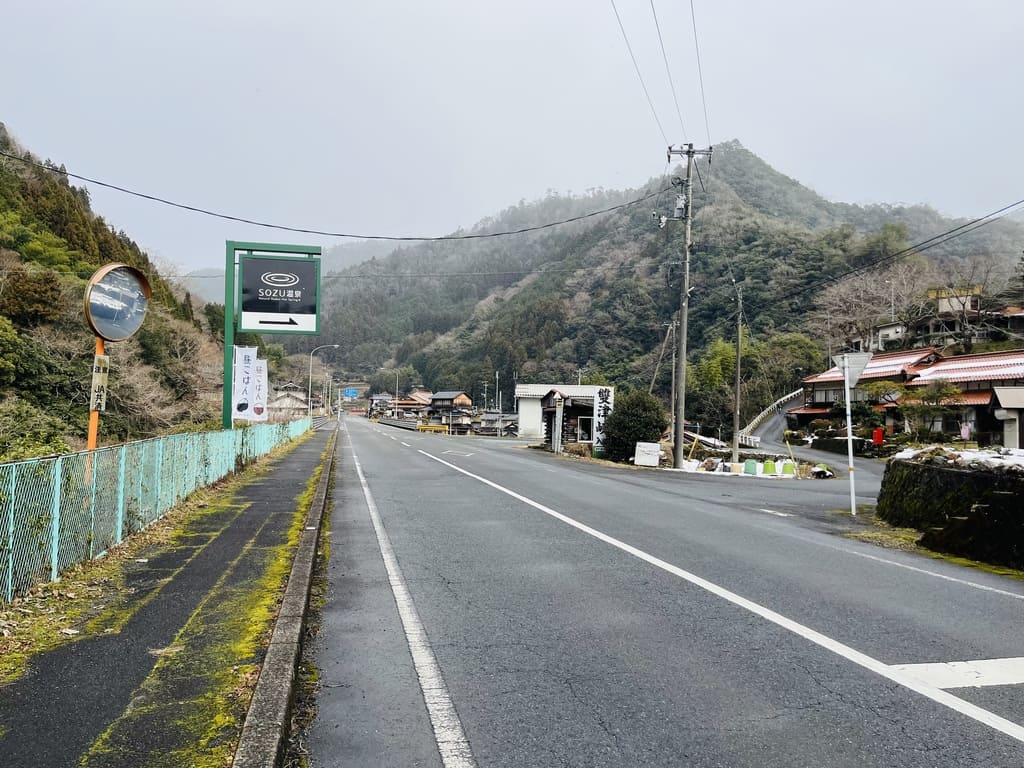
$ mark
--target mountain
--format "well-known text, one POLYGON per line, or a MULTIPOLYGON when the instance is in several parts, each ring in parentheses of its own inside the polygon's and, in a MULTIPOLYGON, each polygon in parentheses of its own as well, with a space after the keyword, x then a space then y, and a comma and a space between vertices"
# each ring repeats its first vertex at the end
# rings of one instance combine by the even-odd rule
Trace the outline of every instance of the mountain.
MULTIPOLYGON (((255 337, 238 341, 259 346, 275 367, 289 350, 302 360, 315 346, 338 343, 320 355, 339 374, 366 376, 387 367, 434 389, 464 389, 477 396, 498 378, 505 403, 511 403, 513 382, 605 381, 623 388, 650 388, 669 405, 672 386, 671 349, 665 334, 680 305, 682 227, 675 220, 659 228, 657 217, 674 209, 677 190, 665 176, 628 190, 593 190, 582 196, 556 195, 511 206, 448 239, 396 247, 386 242, 347 243, 327 251, 322 264, 321 336, 255 337)), ((183 292, 168 283, 125 232, 116 232, 91 210, 87 190, 74 187, 58 164, 40 161, 16 145, 0 124, 0 267, 0 459, 79 446, 84 435, 93 341, 82 320, 81 297, 86 280, 100 265, 116 261, 136 266, 150 276, 154 291, 145 324, 131 340, 110 345, 113 375, 100 438, 109 441, 150 436, 215 420, 219 405, 223 274, 207 269, 193 274, 183 292), (208 302, 197 313, 189 294, 208 302)), ((743 296, 742 408, 744 421, 825 363, 825 324, 812 315, 825 287, 855 269, 869 269, 899 260, 913 242, 929 263, 954 265, 978 258, 1009 272, 1024 236, 1024 224, 1007 217, 939 245, 924 241, 967 223, 945 218, 926 206, 860 206, 831 202, 775 170, 735 141, 717 146, 711 167, 702 163, 693 191, 693 241, 688 319, 687 414, 709 428, 729 432, 738 292, 743 296)), ((870 301, 888 306, 889 292, 878 278, 870 301)))
MULTIPOLYGON (((677 222, 660 229, 651 214, 671 214, 676 192, 665 177, 631 190, 599 190, 576 198, 556 195, 511 207, 459 234, 477 236, 530 228, 564 220, 569 223, 514 235, 421 243, 325 277, 321 340, 343 345, 326 359, 349 372, 371 373, 383 366, 409 365, 426 386, 479 392, 498 375, 508 403, 513 381, 573 381, 585 375, 629 387, 654 387, 668 401, 671 379, 668 360, 660 362, 666 326, 679 306, 682 236, 677 222)), ((927 206, 855 205, 831 202, 775 170, 735 141, 716 146, 713 162, 694 183, 694 225, 688 334, 693 386, 711 386, 722 374, 713 372, 722 341, 735 338, 736 287, 742 288, 749 347, 776 358, 751 361, 747 409, 758 409, 795 386, 799 373, 824 364, 824 331, 807 320, 821 286, 851 270, 886 262, 905 247, 966 223, 945 218, 927 206)), ((935 263, 983 253, 1008 264, 1024 231, 1018 221, 1002 220, 926 252, 935 263)), ((697 389, 693 407, 720 408, 720 402, 697 389)), ((309 350, 312 339, 291 338, 283 342, 292 351, 309 350)))

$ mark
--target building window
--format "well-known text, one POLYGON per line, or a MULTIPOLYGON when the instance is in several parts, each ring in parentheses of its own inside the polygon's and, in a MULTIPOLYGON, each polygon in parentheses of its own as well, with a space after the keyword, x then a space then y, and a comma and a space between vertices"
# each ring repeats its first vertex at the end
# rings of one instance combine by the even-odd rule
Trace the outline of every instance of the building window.
POLYGON ((578 432, 578 442, 585 443, 593 442, 593 417, 584 417, 580 416, 578 420, 577 430, 578 432))

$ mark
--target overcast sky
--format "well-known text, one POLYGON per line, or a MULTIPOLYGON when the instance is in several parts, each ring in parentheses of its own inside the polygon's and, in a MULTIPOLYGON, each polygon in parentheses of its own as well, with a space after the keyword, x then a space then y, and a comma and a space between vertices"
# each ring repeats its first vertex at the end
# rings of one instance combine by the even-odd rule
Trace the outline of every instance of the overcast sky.
MULTIPOLYGON (((650 0, 615 0, 658 120, 648 104, 610 1, 598 0, 398 0, 89 0, 6 0, 2 17, 0 119, 27 149, 83 175, 197 207, 284 225, 366 235, 435 236, 468 226, 521 200, 594 188, 634 188, 665 171, 665 144, 692 141, 698 148, 736 138, 771 165, 835 201, 929 203, 947 215, 977 216, 1024 198, 1021 77, 1024 72, 1024 4, 1018 0, 774 0, 693 0, 708 121, 704 116, 689 0, 653 2, 684 125, 677 114, 650 0)), ((345 240, 292 234, 217 220, 88 185, 96 212, 137 241, 162 265, 222 267, 226 239, 333 245, 345 240)))

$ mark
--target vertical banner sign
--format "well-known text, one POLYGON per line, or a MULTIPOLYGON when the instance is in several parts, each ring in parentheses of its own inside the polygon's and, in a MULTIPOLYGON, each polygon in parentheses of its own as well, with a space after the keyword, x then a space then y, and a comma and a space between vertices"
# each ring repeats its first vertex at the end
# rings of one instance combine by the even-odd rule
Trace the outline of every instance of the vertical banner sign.
POLYGON ((235 346, 234 351, 234 380, 232 392, 232 414, 234 419, 249 421, 253 420, 252 412, 253 400, 255 392, 255 363, 257 356, 257 347, 241 347, 235 346))
POLYGON ((614 388, 608 387, 600 387, 597 392, 594 403, 593 421, 594 427, 594 438, 593 449, 595 454, 603 454, 605 450, 605 441, 604 426, 608 416, 612 412, 614 404, 614 388))
POLYGON ((92 371, 90 406, 90 411, 105 411, 110 361, 109 356, 105 355, 95 355, 92 371))
POLYGON ((254 367, 254 391, 252 405, 252 421, 264 422, 268 420, 267 404, 268 396, 268 376, 267 361, 263 359, 256 359, 254 367))

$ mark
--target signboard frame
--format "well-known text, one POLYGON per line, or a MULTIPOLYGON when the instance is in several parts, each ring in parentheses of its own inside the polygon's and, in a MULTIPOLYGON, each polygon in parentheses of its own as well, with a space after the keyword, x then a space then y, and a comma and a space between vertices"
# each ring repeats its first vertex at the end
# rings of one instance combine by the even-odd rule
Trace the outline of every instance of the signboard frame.
MULTIPOLYGON (((320 295, 319 262, 322 251, 319 246, 247 242, 228 240, 225 244, 225 305, 224 342, 224 385, 222 389, 222 427, 230 430, 233 426, 231 407, 231 388, 233 369, 233 350, 235 335, 235 330, 238 320, 236 309, 236 273, 239 257, 262 256, 269 258, 291 258, 317 261, 317 309, 319 310, 320 295)), ((319 311, 317 311, 316 331, 302 331, 311 335, 319 335, 319 311)), ((261 328, 255 333, 268 333, 261 328)))

